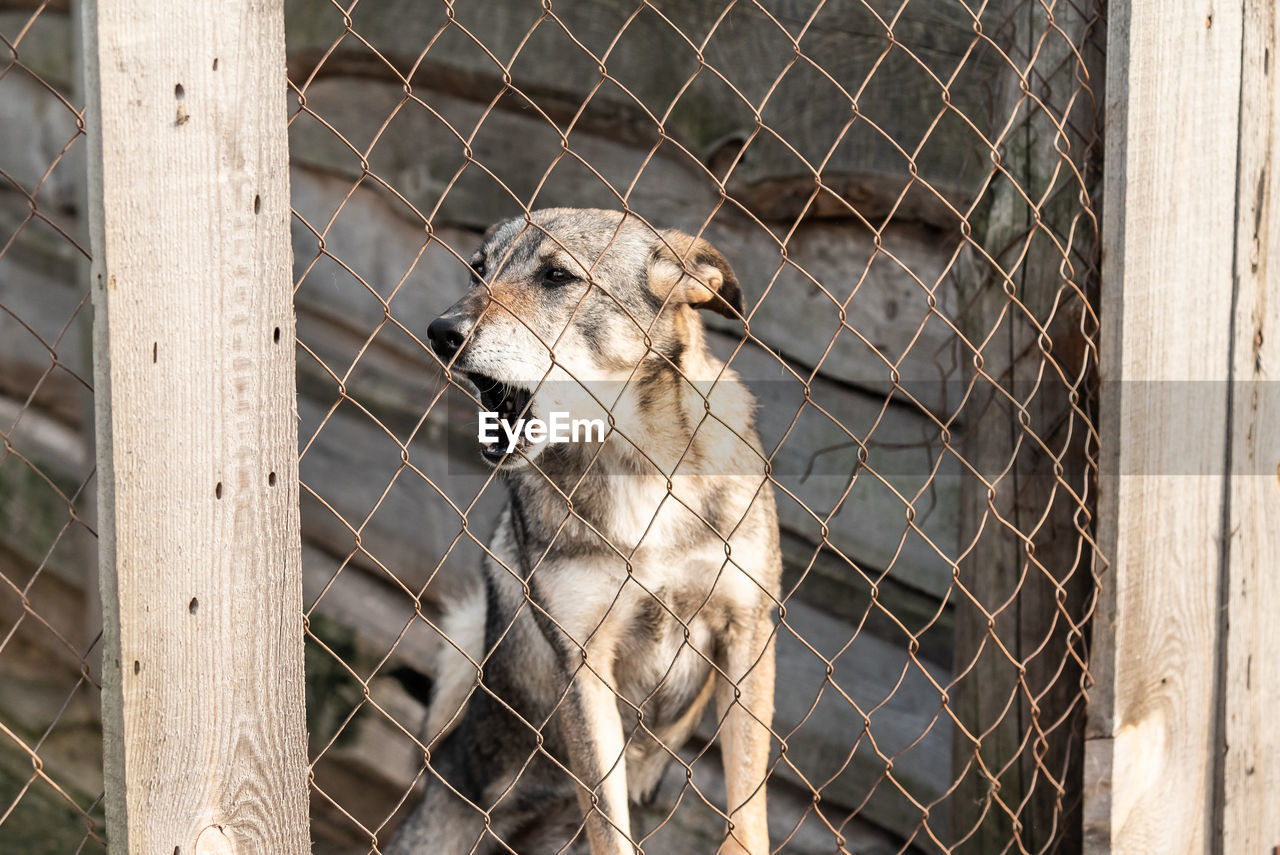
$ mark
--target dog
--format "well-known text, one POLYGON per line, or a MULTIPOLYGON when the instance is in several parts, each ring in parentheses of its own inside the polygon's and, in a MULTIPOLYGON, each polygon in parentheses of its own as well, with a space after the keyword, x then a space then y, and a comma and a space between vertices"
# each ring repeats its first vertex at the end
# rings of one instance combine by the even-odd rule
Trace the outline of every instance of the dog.
POLYGON ((630 822, 630 803, 648 800, 714 695, 727 794, 722 855, 768 855, 765 783, 770 765, 774 680, 774 616, 779 605, 781 564, 775 501, 754 419, 756 403, 732 369, 710 353, 699 309, 742 318, 742 293, 728 261, 706 241, 674 230, 656 230, 633 214, 583 209, 548 209, 496 224, 472 258, 470 291, 428 326, 429 344, 449 373, 482 407, 508 422, 560 412, 607 422, 604 441, 555 443, 527 435, 480 445, 480 453, 506 482, 510 496, 483 560, 483 585, 450 606, 439 627, 446 637, 422 734, 430 757, 423 800, 395 833, 388 850, 393 855, 563 851, 584 830, 591 855, 639 853, 630 822), (562 804, 574 813, 568 837, 546 840, 545 826, 562 804))

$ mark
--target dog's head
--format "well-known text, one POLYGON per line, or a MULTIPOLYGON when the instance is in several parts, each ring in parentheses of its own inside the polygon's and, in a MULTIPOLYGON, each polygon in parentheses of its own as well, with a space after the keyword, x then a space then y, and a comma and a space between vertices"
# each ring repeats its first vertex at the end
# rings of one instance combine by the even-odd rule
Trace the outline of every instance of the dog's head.
MULTIPOLYGON (((555 410, 577 418, 606 417, 617 396, 601 390, 621 390, 639 371, 658 363, 678 368, 692 341, 701 347, 701 322, 694 309, 707 309, 732 317, 742 317, 742 294, 728 262, 707 242, 673 230, 655 230, 635 217, 603 210, 546 209, 493 226, 470 261, 473 273, 469 292, 428 326, 428 339, 439 358, 474 385, 483 408, 513 423, 517 417, 546 419, 555 410)), ((514 467, 541 454, 543 443, 520 442, 517 454, 507 454, 505 441, 480 449, 488 461, 514 467)))

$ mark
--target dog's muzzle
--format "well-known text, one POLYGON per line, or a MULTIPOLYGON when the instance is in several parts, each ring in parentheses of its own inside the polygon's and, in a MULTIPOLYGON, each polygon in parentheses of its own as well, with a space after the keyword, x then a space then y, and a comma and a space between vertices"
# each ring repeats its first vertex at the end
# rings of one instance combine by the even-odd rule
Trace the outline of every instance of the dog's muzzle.
POLYGON ((445 362, 451 361, 462 347, 473 324, 469 318, 460 314, 445 314, 432 321, 427 330, 427 336, 433 350, 445 362))

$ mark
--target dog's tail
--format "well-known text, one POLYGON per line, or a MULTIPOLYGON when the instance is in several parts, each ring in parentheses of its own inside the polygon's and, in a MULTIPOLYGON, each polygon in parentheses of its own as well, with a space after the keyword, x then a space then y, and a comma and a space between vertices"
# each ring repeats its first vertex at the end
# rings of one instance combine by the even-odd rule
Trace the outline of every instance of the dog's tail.
POLYGON ((485 654, 486 596, 485 587, 477 580, 449 605, 438 624, 444 638, 436 659, 434 685, 423 730, 423 738, 429 746, 439 742, 460 721, 467 701, 477 682, 477 667, 485 654))

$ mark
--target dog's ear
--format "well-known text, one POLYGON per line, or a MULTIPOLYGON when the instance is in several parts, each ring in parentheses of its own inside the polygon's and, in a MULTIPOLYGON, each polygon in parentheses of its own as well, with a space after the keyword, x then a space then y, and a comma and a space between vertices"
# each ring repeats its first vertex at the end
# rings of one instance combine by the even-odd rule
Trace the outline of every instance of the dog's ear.
POLYGON ((704 239, 696 238, 674 229, 658 232, 649 261, 649 286, 660 299, 666 300, 669 294, 673 301, 689 304, 695 308, 708 309, 730 318, 739 319, 743 318, 743 302, 741 289, 736 277, 725 257, 704 239))

